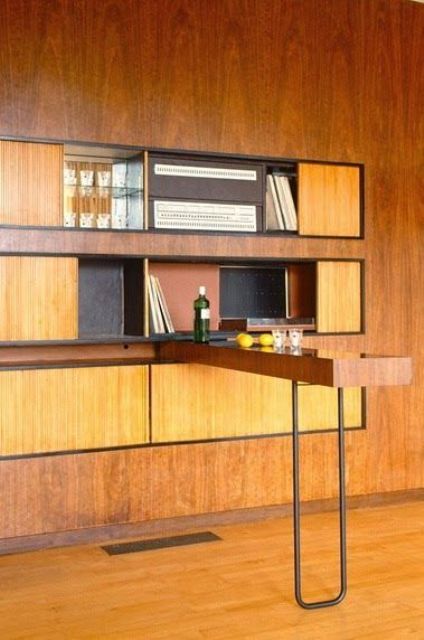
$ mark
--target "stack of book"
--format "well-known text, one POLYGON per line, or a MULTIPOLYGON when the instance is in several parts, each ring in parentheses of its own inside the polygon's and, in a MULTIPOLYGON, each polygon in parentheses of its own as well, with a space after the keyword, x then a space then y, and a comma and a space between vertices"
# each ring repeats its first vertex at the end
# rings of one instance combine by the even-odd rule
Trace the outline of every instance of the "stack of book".
POLYGON ((156 276, 149 274, 148 289, 150 309, 151 326, 154 333, 164 334, 165 333, 172 333, 175 331, 163 291, 158 278, 156 276))
POLYGON ((267 230, 276 230, 297 231, 298 228, 297 215, 291 190, 288 177, 277 172, 267 174, 266 207, 267 230))

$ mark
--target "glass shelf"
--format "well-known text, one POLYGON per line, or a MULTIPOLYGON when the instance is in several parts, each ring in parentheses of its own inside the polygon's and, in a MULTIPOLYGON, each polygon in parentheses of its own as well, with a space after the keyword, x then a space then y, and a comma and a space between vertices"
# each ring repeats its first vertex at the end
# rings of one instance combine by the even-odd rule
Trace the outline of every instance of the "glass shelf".
POLYGON ((108 187, 98 186, 84 186, 66 185, 65 183, 65 188, 67 195, 71 196, 86 197, 123 198, 128 197, 141 196, 143 193, 143 189, 136 187, 116 187, 112 186, 108 187))

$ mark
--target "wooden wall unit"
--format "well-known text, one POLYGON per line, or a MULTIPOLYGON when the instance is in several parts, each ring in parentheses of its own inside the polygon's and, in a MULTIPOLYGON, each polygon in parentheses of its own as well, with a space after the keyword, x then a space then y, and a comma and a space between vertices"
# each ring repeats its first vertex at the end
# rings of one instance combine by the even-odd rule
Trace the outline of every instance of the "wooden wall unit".
POLYGON ((148 368, 144 366, 111 366, 103 367, 0 371, 0 452, 2 456, 131 445, 146 442, 148 438, 148 368))
POLYGON ((46 257, 0 256, 0 302, 1 306, 0 323, 0 341, 70 339, 78 337, 78 313, 77 309, 78 295, 78 267, 76 258, 54 257, 46 257))
POLYGON ((62 224, 63 145, 31 143, 0 140, 0 224, 25 225, 57 226, 62 224))
MULTIPOLYGON (((330 0, 324 3, 239 0, 208 3, 168 0, 159 3, 113 0, 106 4, 30 1, 3 0, 0 4, 2 35, 0 42, 0 132, 2 136, 101 141, 145 147, 190 149, 216 152, 363 163, 366 171, 364 239, 258 238, 249 255, 295 256, 299 258, 366 259, 366 335, 308 337, 308 342, 326 348, 412 355, 414 359, 414 384, 411 388, 375 389, 368 394, 367 429, 347 433, 348 492, 352 495, 417 488, 424 486, 424 432, 422 428, 424 369, 422 345, 424 288, 422 250, 417 240, 422 232, 420 155, 422 84, 417 74, 423 55, 423 6, 408 0, 330 0)), ((0 469, 1 536, 10 536, 95 525, 278 503, 291 500, 290 438, 253 440, 2 462, 0 469)), ((337 494, 334 439, 318 434, 301 440, 306 482, 304 499, 328 497, 337 494)), ((15 229, 1 230, 2 252, 31 251, 36 243, 40 252, 68 251, 70 239, 60 230, 42 239, 35 230, 25 237, 15 229)), ((218 257, 226 254, 244 256, 248 245, 238 238, 218 236, 208 239, 208 250, 218 257)), ((188 234, 173 240, 172 250, 186 256, 204 256, 205 238, 188 234)), ((117 238, 113 252, 138 255, 136 236, 128 232, 117 238)), ((169 238, 146 234, 148 255, 168 255, 169 238)), ((71 244, 83 253, 90 254, 90 232, 79 232, 71 244)), ((106 232, 99 243, 107 256, 113 243, 106 232)))

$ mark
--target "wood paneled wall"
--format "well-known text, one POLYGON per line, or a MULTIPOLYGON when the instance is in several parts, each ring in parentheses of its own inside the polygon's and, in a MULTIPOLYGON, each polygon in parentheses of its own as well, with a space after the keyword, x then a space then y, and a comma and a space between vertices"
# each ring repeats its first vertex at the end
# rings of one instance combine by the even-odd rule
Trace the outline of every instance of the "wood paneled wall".
MULTIPOLYGON (((41 0, 3 0, 0 4, 0 135, 100 141, 127 144, 365 163, 366 335, 311 338, 315 345, 412 355, 415 360, 415 376, 412 388, 374 389, 369 392, 367 431, 347 434, 348 488, 351 495, 420 487, 424 485, 424 405, 423 304, 422 197, 419 169, 424 128, 422 116, 424 6, 408 0, 267 0, 222 0, 213 3, 190 0, 118 0, 45 3, 41 0)), ((164 448, 147 451, 115 452, 39 460, 8 461, 0 465, 1 517, 0 532, 9 535, 281 502, 290 499, 290 445, 287 438, 164 448)), ((306 489, 305 497, 326 497, 334 493, 334 439, 320 435, 302 439, 305 477, 313 480, 317 468, 324 473, 306 489)), ((323 240, 315 256, 341 257, 347 242, 323 240)), ((349 242, 348 255, 354 259, 355 245, 349 242)))

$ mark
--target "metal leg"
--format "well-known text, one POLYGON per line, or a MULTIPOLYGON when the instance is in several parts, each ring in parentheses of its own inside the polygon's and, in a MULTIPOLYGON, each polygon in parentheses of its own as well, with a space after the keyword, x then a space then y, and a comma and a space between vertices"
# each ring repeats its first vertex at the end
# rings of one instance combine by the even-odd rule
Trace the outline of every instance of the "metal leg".
POLYGON ((338 388, 338 439, 339 489, 339 520, 340 542, 340 591, 334 599, 314 602, 305 602, 302 597, 301 578, 301 542, 300 507, 299 447, 298 399, 298 382, 292 382, 293 437, 293 496, 294 518, 294 563, 295 595, 297 603, 305 609, 314 609, 332 606, 341 602, 345 596, 347 589, 346 566, 346 515, 345 482, 344 437, 343 388, 338 388))

